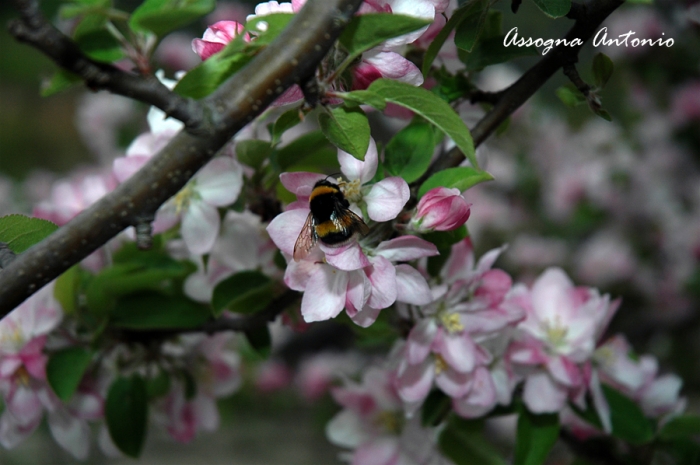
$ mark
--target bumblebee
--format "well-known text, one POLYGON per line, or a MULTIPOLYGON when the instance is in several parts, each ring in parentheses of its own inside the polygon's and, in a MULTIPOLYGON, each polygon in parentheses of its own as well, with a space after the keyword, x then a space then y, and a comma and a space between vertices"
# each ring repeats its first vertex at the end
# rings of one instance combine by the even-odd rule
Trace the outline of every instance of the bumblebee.
POLYGON ((298 261, 306 257, 318 240, 329 247, 339 247, 348 243, 357 233, 365 235, 369 232, 368 226, 364 223, 363 219, 349 209, 349 203, 337 184, 326 180, 319 180, 314 186, 309 199, 310 212, 295 244, 293 255, 294 260, 298 261))

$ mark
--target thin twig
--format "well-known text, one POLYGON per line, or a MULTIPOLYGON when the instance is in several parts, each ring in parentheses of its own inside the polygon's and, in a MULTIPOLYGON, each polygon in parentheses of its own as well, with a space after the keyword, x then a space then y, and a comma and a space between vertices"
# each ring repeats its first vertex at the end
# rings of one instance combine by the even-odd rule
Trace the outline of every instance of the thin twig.
MULTIPOLYGON (((267 47, 246 67, 223 84, 211 95, 202 101, 205 113, 209 114, 212 130, 206 134, 182 131, 137 173, 43 241, 21 254, 5 269, 0 272, 0 317, 5 315, 35 292, 128 227, 137 224, 140 218, 153 213, 172 196, 242 128, 251 121, 292 84, 303 82, 309 78, 360 5, 362 0, 310 0, 274 42, 267 47)), ((24 5, 27 1, 17 0, 24 5)))
MULTIPOLYGON (((591 39, 602 22, 623 3, 623 0, 593 0, 583 5, 573 4, 568 16, 577 20, 565 37, 569 45, 576 39, 580 40, 580 45, 568 46, 561 44, 553 49, 514 83, 505 90, 494 105, 475 126, 471 132, 475 147, 480 145, 518 108, 534 94, 558 69, 577 61, 578 54, 583 45, 591 39)), ((447 168, 458 166, 465 158, 459 149, 454 148, 437 159, 420 179, 412 183, 413 187, 418 186, 433 174, 447 168)))
POLYGON ((154 76, 143 76, 123 71, 109 64, 98 62, 91 59, 82 52, 74 41, 54 27, 42 14, 37 0, 12 0, 21 17, 10 22, 9 31, 17 40, 31 45, 52 59, 58 66, 79 76, 91 90, 105 90, 150 104, 159 108, 169 115, 185 123, 186 127, 192 130, 199 130, 201 125, 205 124, 201 104, 191 99, 182 97, 170 90, 154 76))
POLYGON ((588 97, 591 88, 580 76, 574 64, 570 63, 563 66, 563 72, 570 80, 574 85, 584 96, 588 97))

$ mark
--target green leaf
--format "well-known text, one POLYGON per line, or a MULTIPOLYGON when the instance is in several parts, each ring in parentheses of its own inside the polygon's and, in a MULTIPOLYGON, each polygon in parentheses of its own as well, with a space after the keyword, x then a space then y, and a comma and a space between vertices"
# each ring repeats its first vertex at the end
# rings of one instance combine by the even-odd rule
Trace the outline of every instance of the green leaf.
POLYGON ((134 330, 171 329, 181 329, 199 327, 210 319, 211 313, 207 306, 192 301, 183 296, 168 296, 154 291, 145 291, 123 297, 118 300, 111 311, 111 322, 114 326, 134 330))
POLYGON ((603 384, 602 389, 611 410, 612 434, 617 437, 633 444, 643 444, 652 440, 654 435, 654 430, 651 420, 647 419, 645 415, 637 403, 623 394, 608 385, 603 384))
POLYGON ((271 338, 268 326, 264 325, 253 330, 247 331, 244 333, 251 346, 257 353, 265 358, 268 357, 271 350, 271 338))
POLYGON ((485 171, 480 171, 470 167, 456 167, 446 169, 436 173, 429 177, 421 186, 418 193, 419 198, 432 189, 438 187, 457 188, 462 192, 482 182, 489 181, 494 179, 492 175, 485 171))
POLYGON ((507 463, 481 432, 482 428, 480 422, 467 420, 452 416, 447 426, 440 434, 438 440, 439 447, 443 454, 450 459, 457 465, 506 465, 507 463))
POLYGON ((421 409, 421 425, 425 427, 432 427, 437 426, 444 421, 451 411, 451 399, 440 390, 435 389, 430 392, 421 409))
POLYGON ((364 112, 359 107, 351 108, 342 106, 336 108, 328 109, 328 111, 319 113, 318 118, 319 125, 322 131, 329 141, 342 150, 350 154, 359 160, 363 160, 370 144, 370 128, 368 120, 364 112))
POLYGON ((429 90, 434 93, 447 102, 450 103, 464 96, 466 96, 476 88, 467 78, 463 73, 460 73, 453 75, 442 67, 440 70, 433 70, 432 76, 437 82, 435 86, 429 90))
POLYGON ((91 58, 95 60, 110 63, 118 60, 124 57, 124 53, 119 42, 108 30, 106 26, 109 19, 103 14, 98 13, 86 15, 74 30, 74 40, 82 51, 91 58))
POLYGON ((468 13, 459 24, 456 29, 454 40, 457 47, 467 52, 471 52, 476 44, 483 27, 491 5, 494 3, 493 0, 473 0, 462 8, 468 8, 468 13))
POLYGON ((258 52, 276 38, 294 16, 293 14, 277 13, 253 19, 247 23, 245 31, 239 35, 219 52, 215 54, 199 65, 188 72, 178 83, 174 89, 176 93, 188 97, 200 99, 208 95, 218 88, 220 84, 233 75, 251 61, 258 52), (249 42, 243 41, 247 31, 256 37, 249 42), (256 28, 260 22, 267 24, 267 28, 264 32, 256 28))
POLYGON ((146 385, 143 379, 138 375, 133 375, 128 378, 122 376, 113 382, 109 389, 105 403, 105 416, 110 436, 115 445, 127 456, 134 458, 139 456, 145 441, 148 413, 148 399, 146 385))
POLYGON ((255 169, 259 169, 267 158, 268 159, 273 150, 269 142, 261 140, 252 139, 239 141, 236 145, 236 153, 238 161, 255 169))
POLYGON ((60 350, 51 355, 46 367, 46 373, 47 379, 53 390, 60 399, 66 402, 70 399, 77 389, 84 374, 92 359, 92 352, 86 349, 75 346, 60 350))
POLYGON ((274 147, 279 143, 283 134, 289 129, 297 125, 301 122, 300 115, 300 108, 292 108, 279 116, 272 126, 271 135, 271 142, 268 144, 274 147))
POLYGON ((571 7, 571 0, 534 0, 534 2, 543 13, 552 18, 556 18, 564 16, 568 13, 571 7))
POLYGON ((213 292, 212 305, 214 314, 217 318, 225 309, 238 313, 247 314, 253 314, 265 308, 272 301, 273 297, 270 278, 258 271, 242 271, 220 282, 215 288, 213 292))
POLYGON ((386 79, 378 79, 371 84, 368 90, 376 93, 385 98, 387 102, 391 102, 411 110, 436 126, 451 138, 474 167, 478 168, 473 141, 468 128, 456 112, 444 101, 428 90, 397 81, 386 79))
POLYGON ((54 296, 61 306, 64 313, 69 315, 75 313, 77 306, 77 294, 80 277, 80 269, 78 265, 75 265, 59 276, 56 281, 54 287, 54 296))
POLYGON ((421 121, 415 121, 401 130, 390 140, 385 149, 385 167, 391 175, 402 177, 406 182, 411 183, 425 173, 429 166, 435 149, 434 133, 431 125, 421 121))
POLYGON ((386 106, 386 100, 377 94, 367 90, 358 90, 350 92, 335 92, 335 96, 345 100, 347 106, 349 101, 350 102, 358 104, 364 104, 369 105, 382 112, 386 106))
POLYGON ((162 37, 173 30, 178 29, 209 13, 216 7, 216 0, 145 0, 133 13, 129 21, 130 27, 135 30, 145 30, 150 31, 159 37, 162 37))
POLYGON ((497 37, 486 38, 482 37, 473 49, 471 53, 466 53, 459 49, 458 53, 460 60, 465 64, 467 71, 477 71, 491 65, 502 63, 524 56, 531 56, 538 55, 537 49, 533 46, 525 47, 521 47, 513 45, 508 46, 504 46, 504 40, 506 36, 495 36, 497 37))
POLYGON ((0 217, 0 242, 7 243, 9 249, 18 254, 23 252, 33 245, 41 241, 59 228, 57 225, 49 221, 17 214, 12 214, 6 216, 0 217))
POLYGON ((579 91, 566 86, 563 86, 558 88, 555 92, 559 99, 566 105, 570 107, 574 107, 586 102, 586 97, 579 91))
POLYGON ((461 227, 451 231, 439 231, 423 234, 422 238, 434 244, 440 250, 444 250, 449 248, 453 245, 468 237, 468 232, 466 226, 462 225, 461 227))
POLYGON ((363 52, 384 42, 389 39, 409 33, 429 25, 433 21, 405 15, 388 13, 369 13, 353 17, 339 38, 340 43, 345 47, 349 54, 347 61, 351 61, 363 52))
POLYGON ((597 53, 594 57, 592 64, 592 71, 595 83, 596 86, 602 89, 606 85, 613 73, 614 65, 611 59, 606 55, 602 53, 597 53))
POLYGON ((559 434, 559 425, 558 414, 544 414, 538 415, 530 412, 523 408, 520 412, 517 425, 517 435, 515 451, 515 465, 540 465, 544 463, 551 449, 556 442, 559 434))
POLYGON ((149 290, 158 291, 172 291, 175 287, 174 280, 183 279, 193 271, 193 264, 179 262, 156 251, 145 251, 139 259, 147 262, 134 261, 123 263, 116 262, 112 267, 103 269, 100 273, 91 279, 86 288, 86 302, 91 311, 97 314, 103 314, 113 307, 117 298, 136 292, 149 290))
POLYGON ((159 368, 157 373, 153 376, 146 379, 146 387, 148 399, 151 400, 159 398, 165 395, 169 392, 171 383, 170 374, 164 370, 159 368))
MULTIPOLYGON (((278 172, 287 171, 294 171, 293 167, 304 166, 316 167, 316 171, 322 172, 328 169, 332 172, 339 168, 337 156, 337 149, 332 145, 321 131, 314 131, 303 135, 273 153, 272 159, 278 172)), ((275 175, 275 182, 279 178, 275 175)))
POLYGON ((82 82, 82 79, 77 75, 65 70, 57 70, 50 79, 42 82, 40 94, 43 97, 47 97, 65 90, 73 86, 82 82))
POLYGON ((601 108, 597 108, 599 109, 593 109, 593 112, 598 116, 610 122, 612 121, 612 116, 605 110, 601 108))
POLYGON ((665 440, 669 440, 679 438, 699 436, 700 434, 700 416, 687 414, 674 418, 664 425, 659 433, 659 437, 665 440))

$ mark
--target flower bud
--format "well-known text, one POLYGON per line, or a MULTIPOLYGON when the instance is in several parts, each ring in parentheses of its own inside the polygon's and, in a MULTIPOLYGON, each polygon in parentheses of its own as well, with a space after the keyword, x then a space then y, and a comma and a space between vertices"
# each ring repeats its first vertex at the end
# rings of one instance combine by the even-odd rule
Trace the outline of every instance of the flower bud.
MULTIPOLYGON (((245 27, 244 25, 235 21, 219 21, 207 28, 202 39, 193 39, 192 44, 193 51, 199 55, 202 60, 206 60, 212 55, 220 51, 231 41, 235 39, 238 35, 242 33, 245 27)), ((245 41, 250 40, 246 33, 245 41)))
POLYGON ((416 213, 411 222, 411 227, 418 231, 448 231, 456 229, 463 225, 469 217, 470 213, 470 206, 461 194, 459 190, 455 188, 451 189, 443 187, 439 187, 430 190, 422 197, 418 204, 416 213))

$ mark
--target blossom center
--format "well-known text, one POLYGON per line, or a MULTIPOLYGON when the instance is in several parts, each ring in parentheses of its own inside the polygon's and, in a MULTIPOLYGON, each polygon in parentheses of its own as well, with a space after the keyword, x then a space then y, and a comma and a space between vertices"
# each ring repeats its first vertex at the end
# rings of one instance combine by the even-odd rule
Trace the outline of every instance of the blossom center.
POLYGON ((382 411, 377 415, 375 419, 375 423, 389 433, 396 434, 400 434, 403 424, 403 420, 401 416, 396 412, 388 411, 382 411))
POLYGON ((179 214, 188 209, 190 203, 193 198, 197 195, 194 187, 194 183, 190 182, 174 196, 173 201, 175 206, 176 212, 179 214))
POLYGON ((349 202, 353 203, 357 203, 362 200, 361 185, 361 180, 357 179, 350 181, 344 181, 338 178, 339 185, 342 189, 345 196, 349 202))
POLYGON ((15 371, 14 376, 15 378, 18 383, 26 387, 29 387, 30 381, 30 377, 29 373, 25 367, 21 366, 15 371))
POLYGON ((464 327, 460 321, 459 314, 455 313, 449 313, 445 312, 440 315, 440 321, 442 325, 448 332, 454 334, 463 331, 464 327))
POLYGON ((20 347, 23 345, 24 339, 21 331, 18 325, 14 325, 10 324, 10 328, 0 331, 0 345, 4 345, 8 344, 14 347, 20 347))
POLYGON ((440 354, 436 354, 434 355, 435 359, 435 374, 438 375, 440 374, 448 368, 448 364, 440 354))
POLYGON ((548 340, 553 347, 561 347, 564 343, 569 329, 562 325, 560 320, 557 317, 554 322, 548 322, 544 323, 545 332, 548 340))

